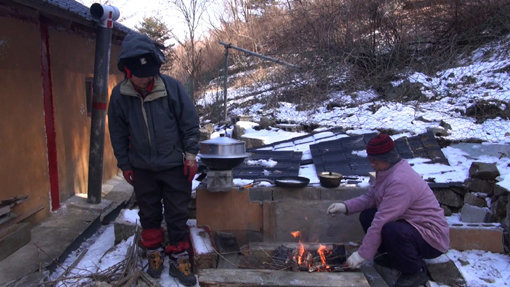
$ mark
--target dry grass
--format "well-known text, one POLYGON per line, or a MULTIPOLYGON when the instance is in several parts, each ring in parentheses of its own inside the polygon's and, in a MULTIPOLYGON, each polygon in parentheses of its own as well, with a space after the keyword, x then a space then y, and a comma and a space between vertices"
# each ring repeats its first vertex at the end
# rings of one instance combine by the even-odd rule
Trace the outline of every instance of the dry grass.
MULTIPOLYGON (((209 85, 211 80, 223 76, 224 49, 217 41, 222 41, 303 67, 300 71, 279 68, 277 73, 267 73, 267 69, 257 68, 268 64, 238 52, 231 52, 229 59, 229 75, 245 70, 254 70, 247 78, 230 81, 229 88, 270 81, 274 84, 282 86, 292 84, 292 88, 278 90, 268 104, 284 100, 307 106, 323 101, 329 92, 337 90, 351 91, 370 88, 381 91, 400 73, 407 71, 418 71, 428 74, 455 65, 460 54, 470 52, 482 44, 495 39, 510 32, 510 0, 370 0, 366 1, 350 0, 324 0, 320 1, 288 1, 285 6, 271 6, 262 13, 249 15, 238 15, 234 21, 222 23, 201 46, 204 64, 196 94, 209 85), (301 79, 301 84, 294 79, 301 79)), ((401 92, 402 101, 411 96, 404 88, 401 92)), ((415 87, 410 87, 409 92, 413 91, 415 87)))

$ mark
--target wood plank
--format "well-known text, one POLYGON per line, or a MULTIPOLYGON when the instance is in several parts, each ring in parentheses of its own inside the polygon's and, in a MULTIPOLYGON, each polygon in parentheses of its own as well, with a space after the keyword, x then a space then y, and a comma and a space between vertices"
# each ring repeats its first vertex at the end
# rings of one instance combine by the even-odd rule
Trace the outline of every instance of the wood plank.
MULTIPOLYGON (((267 252, 272 251, 281 246, 286 246, 284 247, 295 249, 299 247, 299 242, 251 242, 246 246, 245 250, 252 251, 256 251, 258 250, 267 252)), ((351 254, 359 248, 359 242, 335 243, 326 242, 322 243, 318 243, 302 242, 306 249, 311 250, 317 250, 319 247, 319 245, 323 245, 331 249, 333 245, 341 245, 345 246, 346 251, 347 255, 351 254)))
POLYGON ((369 283, 362 272, 317 272, 313 273, 303 272, 294 272, 271 270, 245 269, 203 269, 198 273, 199 282, 201 287, 224 286, 232 287, 259 286, 302 286, 315 287, 319 286, 352 287, 370 287, 369 283))
POLYGON ((8 206, 0 206, 0 216, 2 216, 9 213, 11 211, 10 206, 6 205, 8 206))

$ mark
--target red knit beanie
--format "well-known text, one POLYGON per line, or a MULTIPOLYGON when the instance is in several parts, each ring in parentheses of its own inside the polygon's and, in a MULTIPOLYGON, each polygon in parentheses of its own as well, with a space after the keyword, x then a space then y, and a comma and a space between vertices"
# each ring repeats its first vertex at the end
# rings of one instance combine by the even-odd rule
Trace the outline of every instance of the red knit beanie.
POLYGON ((394 141, 386 134, 379 134, 371 139, 368 143, 366 149, 367 155, 379 155, 384 154, 394 149, 395 145, 394 141))

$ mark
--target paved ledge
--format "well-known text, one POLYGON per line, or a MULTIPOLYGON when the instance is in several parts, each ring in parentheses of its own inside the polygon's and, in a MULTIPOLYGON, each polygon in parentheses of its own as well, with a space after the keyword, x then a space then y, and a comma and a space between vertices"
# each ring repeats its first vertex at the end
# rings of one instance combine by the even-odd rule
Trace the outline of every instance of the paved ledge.
POLYGON ((86 200, 86 194, 74 196, 63 203, 61 208, 31 230, 31 241, 0 262, 0 286, 4 286, 10 283, 40 270, 51 269, 62 260, 85 239, 96 231, 101 224, 113 219, 116 215, 129 201, 133 193, 132 187, 120 177, 116 176, 105 183, 102 188, 102 199, 100 204, 89 204, 86 200))

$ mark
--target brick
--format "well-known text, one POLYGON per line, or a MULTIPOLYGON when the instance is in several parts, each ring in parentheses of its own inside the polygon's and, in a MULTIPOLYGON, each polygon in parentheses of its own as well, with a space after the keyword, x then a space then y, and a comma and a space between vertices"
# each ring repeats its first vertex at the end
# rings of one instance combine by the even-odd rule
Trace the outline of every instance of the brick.
POLYGON ((462 251, 465 250, 472 250, 472 249, 489 251, 497 253, 504 253, 503 236, 503 229, 489 224, 469 224, 457 226, 457 224, 453 224, 450 228, 450 248, 462 251))

